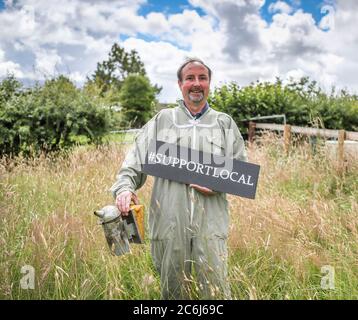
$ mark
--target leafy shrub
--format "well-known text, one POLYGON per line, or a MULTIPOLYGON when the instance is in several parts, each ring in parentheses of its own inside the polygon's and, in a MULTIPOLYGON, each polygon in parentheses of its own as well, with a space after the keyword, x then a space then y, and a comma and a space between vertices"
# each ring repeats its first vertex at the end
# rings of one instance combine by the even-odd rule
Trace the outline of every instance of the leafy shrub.
MULTIPOLYGON (((72 146, 77 143, 91 142, 100 143, 102 135, 107 132, 110 121, 107 111, 98 107, 94 102, 83 94, 65 76, 59 76, 58 78, 46 81, 43 87, 36 86, 29 90, 16 94, 17 90, 5 99, 0 100, 0 151, 0 155, 8 154, 15 155, 21 153, 25 155, 54 151, 72 146)), ((1 83, 1 87, 8 78, 1 83)))
MULTIPOLYGON (((358 98, 354 95, 350 95, 343 91, 337 94, 333 91, 329 96, 320 89, 315 81, 311 81, 307 78, 303 78, 298 81, 292 81, 285 85, 278 78, 275 83, 263 82, 257 82, 245 87, 240 88, 236 83, 231 83, 215 89, 209 98, 209 102, 213 108, 230 114, 238 124, 244 135, 247 131, 247 126, 244 120, 260 116, 264 116, 285 114, 287 122, 292 125, 305 126, 311 126, 317 123, 326 128, 333 129, 343 129, 347 130, 358 131, 358 98)), ((278 122, 282 123, 282 119, 270 120, 270 122, 278 122)))

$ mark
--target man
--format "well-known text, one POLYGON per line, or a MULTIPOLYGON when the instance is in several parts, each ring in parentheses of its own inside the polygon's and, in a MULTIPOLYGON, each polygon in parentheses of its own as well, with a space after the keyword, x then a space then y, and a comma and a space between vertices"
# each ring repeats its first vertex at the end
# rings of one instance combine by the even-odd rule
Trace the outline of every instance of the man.
MULTIPOLYGON (((195 283, 200 291, 200 297, 205 299, 220 298, 230 298, 230 291, 227 279, 227 244, 229 217, 226 195, 195 184, 189 185, 155 177, 148 218, 153 262, 160 275, 162 299, 187 299, 189 283, 195 283)), ((131 201, 139 202, 134 192, 143 185, 147 176, 140 171, 150 140, 155 139, 206 152, 214 152, 227 157, 247 161, 244 142, 236 124, 231 117, 226 114, 211 109, 207 102, 212 72, 200 59, 187 59, 178 70, 178 82, 183 98, 175 108, 162 110, 144 126, 136 138, 134 146, 125 159, 117 177, 117 181, 111 189, 116 199, 116 204, 124 216, 128 212, 131 201)))

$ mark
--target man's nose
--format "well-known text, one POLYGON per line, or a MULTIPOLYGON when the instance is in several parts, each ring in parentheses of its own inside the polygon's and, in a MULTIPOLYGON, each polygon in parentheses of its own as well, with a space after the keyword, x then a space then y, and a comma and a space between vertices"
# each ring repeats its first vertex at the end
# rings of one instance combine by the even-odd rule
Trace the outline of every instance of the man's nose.
POLYGON ((199 78, 195 78, 194 81, 194 85, 196 86, 200 86, 200 82, 199 78))

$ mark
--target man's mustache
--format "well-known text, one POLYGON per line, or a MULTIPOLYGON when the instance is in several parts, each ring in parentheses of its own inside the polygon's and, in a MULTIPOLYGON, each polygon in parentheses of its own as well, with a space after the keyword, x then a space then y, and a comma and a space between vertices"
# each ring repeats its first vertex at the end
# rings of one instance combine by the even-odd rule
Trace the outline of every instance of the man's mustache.
POLYGON ((192 88, 194 89, 190 89, 189 92, 203 92, 205 91, 201 88, 192 88))

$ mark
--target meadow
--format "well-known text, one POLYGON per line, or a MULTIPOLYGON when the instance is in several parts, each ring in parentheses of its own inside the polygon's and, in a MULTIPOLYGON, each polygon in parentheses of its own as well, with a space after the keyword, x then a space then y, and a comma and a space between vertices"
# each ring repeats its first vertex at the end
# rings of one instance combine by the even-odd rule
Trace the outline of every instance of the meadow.
MULTIPOLYGON (((149 241, 142 245, 132 245, 132 253, 119 257, 110 255, 101 227, 92 211, 114 202, 109 189, 112 184, 129 145, 108 141, 104 146, 79 146, 55 156, 42 156, 32 159, 3 157, 0 162, 0 299, 160 299, 159 279, 151 261, 149 241), (22 289, 21 280, 25 275, 23 266, 33 266, 35 273, 34 289, 22 289)), ((248 148, 249 161, 261 165, 259 184, 255 201, 229 195, 231 221, 229 240, 229 279, 233 299, 358 299, 358 161, 348 162, 346 171, 341 175, 337 173, 335 162, 327 160, 323 147, 319 143, 314 150, 308 142, 296 143, 287 156, 283 151, 282 139, 272 134, 267 134, 256 140, 255 144, 248 148)), ((149 177, 145 185, 138 193, 140 201, 148 208, 153 178, 149 177)), ((197 298, 194 282, 192 298, 197 298)))

